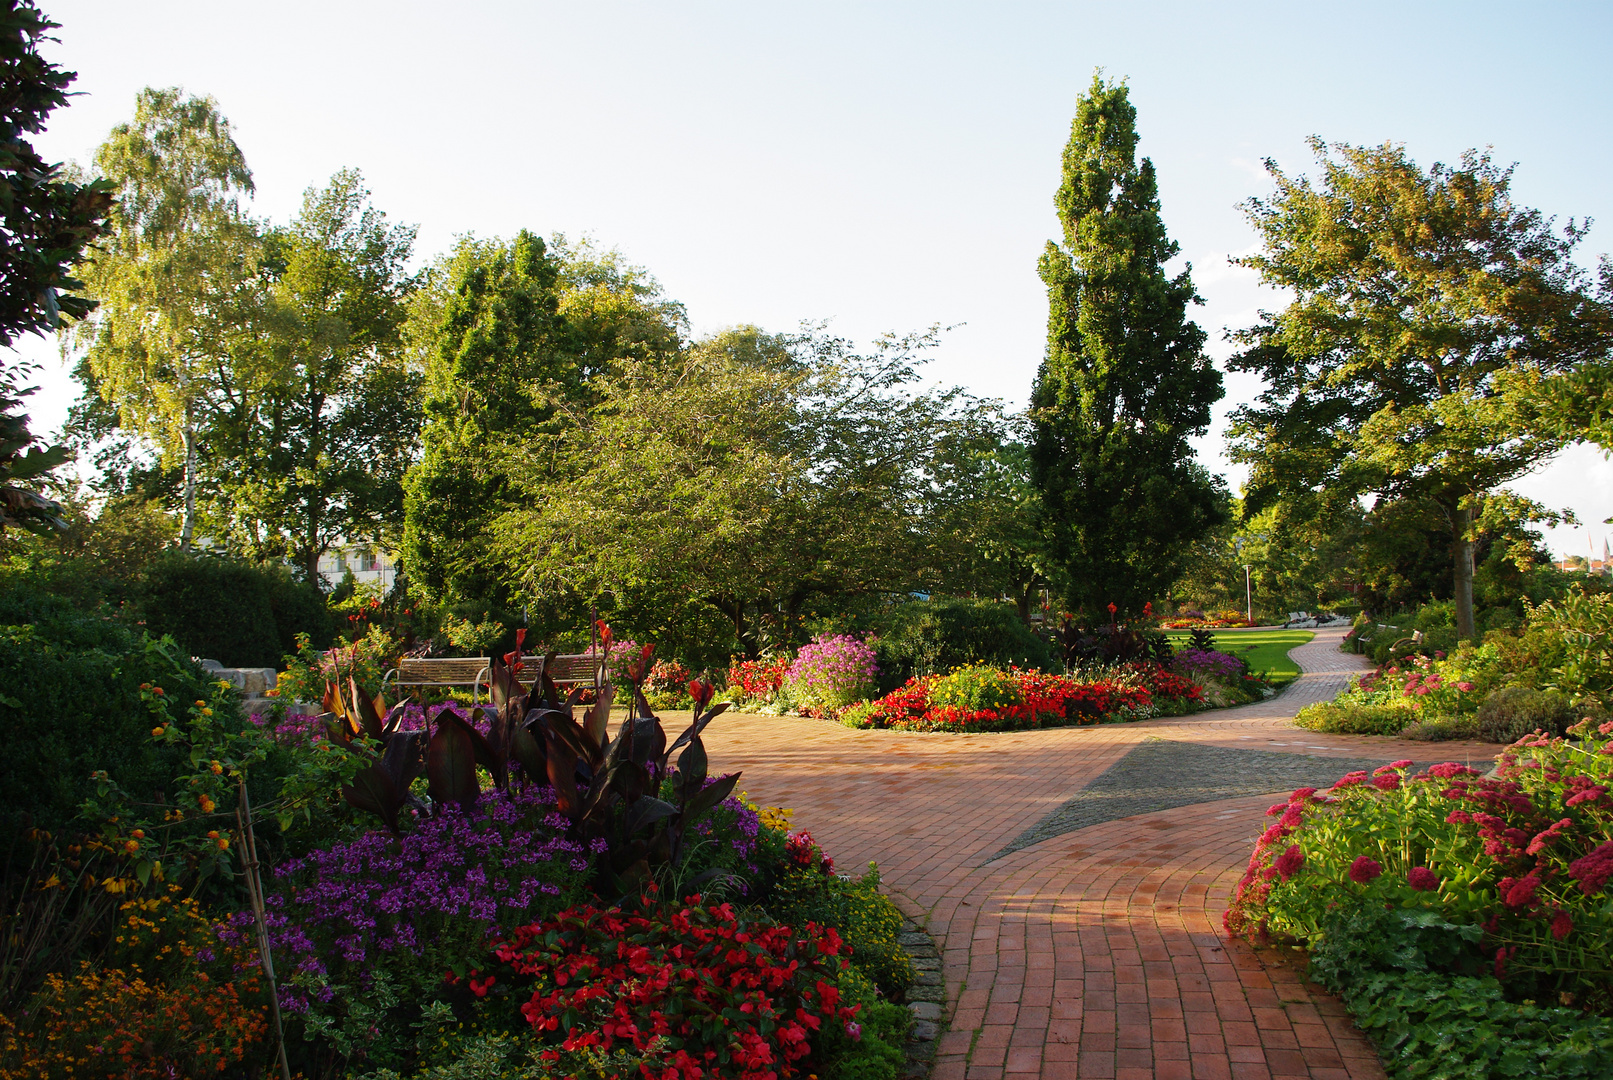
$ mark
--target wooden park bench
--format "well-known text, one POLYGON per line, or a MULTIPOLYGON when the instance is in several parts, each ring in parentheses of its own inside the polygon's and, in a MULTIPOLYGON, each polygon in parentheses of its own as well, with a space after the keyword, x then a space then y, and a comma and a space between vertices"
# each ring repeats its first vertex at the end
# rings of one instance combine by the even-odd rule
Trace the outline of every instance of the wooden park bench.
MULTIPOLYGON (((490 657, 469 658, 406 658, 401 660, 398 667, 387 672, 383 680, 383 694, 388 686, 400 689, 431 688, 435 689, 471 687, 473 705, 482 689, 490 684, 490 657)), ((586 654, 556 655, 548 670, 550 677, 563 691, 579 685, 592 685, 594 677, 594 658, 586 654)), ((543 668, 543 656, 527 656, 521 678, 523 685, 530 686, 543 668)))
POLYGON ((481 688, 489 683, 491 658, 487 657, 469 658, 405 658, 400 660, 399 666, 388 671, 383 678, 382 691, 384 695, 388 686, 400 689, 431 688, 435 689, 467 687, 472 688, 472 704, 476 703, 481 688))

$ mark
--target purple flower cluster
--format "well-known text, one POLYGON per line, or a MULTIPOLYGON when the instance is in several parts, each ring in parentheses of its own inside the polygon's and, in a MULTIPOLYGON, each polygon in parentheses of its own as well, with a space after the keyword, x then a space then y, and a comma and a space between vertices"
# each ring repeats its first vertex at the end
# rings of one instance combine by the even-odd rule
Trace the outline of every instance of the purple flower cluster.
POLYGON ((808 695, 836 705, 849 704, 867 697, 877 688, 878 669, 874 647, 861 639, 848 635, 820 636, 800 649, 788 672, 788 681, 808 695))
MULTIPOLYGON (((709 812, 694 821, 689 831, 701 841, 714 843, 716 855, 701 862, 719 866, 744 878, 748 886, 759 879, 760 870, 756 864, 760 826, 760 815, 731 794, 709 812)), ((707 788, 721 777, 709 777, 702 786, 707 788)))
MULTIPOLYGON (((290 976, 282 987, 283 1006, 299 1013, 335 997, 334 983, 367 983, 370 966, 404 964, 451 938, 477 945, 490 934, 549 915, 586 898, 591 858, 604 843, 596 840, 594 850, 563 838, 569 822, 556 811, 552 788, 532 786, 515 793, 487 792, 469 815, 450 808, 400 838, 378 831, 277 867, 275 886, 266 900, 272 945, 290 976)), ((253 916, 248 911, 235 916, 223 933, 250 936, 253 916)))
POLYGON ((1177 653, 1171 664, 1181 673, 1192 676, 1196 675, 1225 683, 1235 682, 1245 671, 1245 662, 1240 658, 1220 651, 1189 648, 1177 653))

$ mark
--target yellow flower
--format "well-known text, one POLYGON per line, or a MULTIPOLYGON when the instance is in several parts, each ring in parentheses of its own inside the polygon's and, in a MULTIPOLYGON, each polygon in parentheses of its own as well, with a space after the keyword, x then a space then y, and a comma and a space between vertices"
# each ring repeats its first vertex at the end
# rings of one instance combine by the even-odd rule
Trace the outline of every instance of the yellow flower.
POLYGON ((229 846, 229 838, 225 836, 217 837, 217 844, 220 850, 227 850, 229 846))
POLYGON ((164 734, 165 730, 164 726, 157 726, 152 729, 152 737, 160 737, 164 734))
POLYGON ((217 760, 213 760, 210 764, 211 771, 215 774, 221 774, 223 770, 223 766, 217 760))
POLYGON ((209 717, 213 715, 213 710, 210 708, 202 708, 202 714, 209 717))
POLYGON ((138 852, 140 846, 138 840, 131 839, 125 842, 124 847, 126 853, 132 855, 138 852))
POLYGON ((205 707, 206 701, 198 699, 194 704, 198 707, 205 707))
POLYGON ((212 813, 215 808, 215 804, 211 798, 204 794, 199 798, 199 805, 204 813, 212 813))

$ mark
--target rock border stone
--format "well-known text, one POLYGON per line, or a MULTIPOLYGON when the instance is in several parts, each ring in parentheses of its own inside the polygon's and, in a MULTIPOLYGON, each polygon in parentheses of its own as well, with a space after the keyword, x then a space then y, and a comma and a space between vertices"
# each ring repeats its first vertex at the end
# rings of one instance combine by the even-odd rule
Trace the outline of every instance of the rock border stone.
POLYGON ((903 917, 898 942, 911 961, 915 978, 905 994, 907 1006, 913 1015, 914 1021, 904 1048, 907 1061, 903 1075, 906 1080, 926 1080, 934 1063, 937 1043, 943 1029, 945 990, 940 951, 928 933, 910 918, 903 917))

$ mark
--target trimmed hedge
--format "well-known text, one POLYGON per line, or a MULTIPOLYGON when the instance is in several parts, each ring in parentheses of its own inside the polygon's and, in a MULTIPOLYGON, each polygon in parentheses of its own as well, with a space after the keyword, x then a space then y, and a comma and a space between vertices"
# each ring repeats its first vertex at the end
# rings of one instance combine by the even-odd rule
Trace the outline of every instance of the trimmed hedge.
POLYGON ((217 660, 226 667, 279 667, 283 656, 297 652, 296 634, 307 633, 317 648, 330 644, 333 624, 321 593, 313 585, 295 581, 283 566, 259 566, 227 558, 169 552, 148 566, 140 605, 146 629, 155 636, 170 635, 191 655, 217 660))

